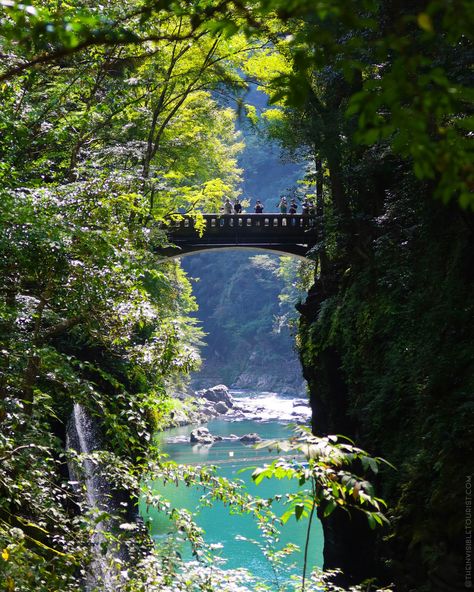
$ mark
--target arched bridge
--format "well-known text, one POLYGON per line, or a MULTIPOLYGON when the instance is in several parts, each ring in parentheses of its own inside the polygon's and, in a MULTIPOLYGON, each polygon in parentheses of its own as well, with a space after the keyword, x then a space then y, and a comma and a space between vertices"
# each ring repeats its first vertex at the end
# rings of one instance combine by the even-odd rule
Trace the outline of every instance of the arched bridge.
POLYGON ((317 222, 316 218, 299 214, 203 214, 205 226, 202 236, 199 235, 192 217, 186 216, 169 227, 168 232, 170 242, 176 246, 163 249, 159 253, 168 256, 180 256, 199 251, 236 247, 265 249, 285 254, 291 254, 304 257, 315 244, 317 236, 317 222))

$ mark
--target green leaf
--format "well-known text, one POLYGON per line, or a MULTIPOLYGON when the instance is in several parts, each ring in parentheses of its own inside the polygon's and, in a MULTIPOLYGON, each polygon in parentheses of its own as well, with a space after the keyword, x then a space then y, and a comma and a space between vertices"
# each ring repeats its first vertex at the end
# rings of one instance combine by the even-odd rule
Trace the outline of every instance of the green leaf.
POLYGON ((294 508, 294 510, 295 516, 297 521, 299 521, 303 514, 305 509, 304 504, 296 504, 294 508))

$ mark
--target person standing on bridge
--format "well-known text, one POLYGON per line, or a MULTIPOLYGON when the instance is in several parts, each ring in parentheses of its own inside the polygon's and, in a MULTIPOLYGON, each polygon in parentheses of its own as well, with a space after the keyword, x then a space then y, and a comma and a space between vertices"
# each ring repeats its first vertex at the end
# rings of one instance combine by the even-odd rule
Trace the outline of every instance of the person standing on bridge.
POLYGON ((306 196, 304 200, 302 203, 302 213, 304 216, 308 216, 310 213, 310 203, 307 197, 306 196))
POLYGON ((277 205, 277 206, 279 209, 281 214, 286 214, 288 210, 288 206, 286 198, 283 195, 277 205))
POLYGON ((259 214, 263 213, 263 204, 259 201, 261 200, 257 200, 254 208, 255 212, 255 213, 259 214))
POLYGON ((230 198, 226 198, 224 205, 224 214, 232 214, 232 205, 229 199, 230 198))
POLYGON ((293 214, 292 215, 297 213, 297 207, 298 207, 296 202, 295 199, 292 199, 290 203, 289 210, 289 214, 293 214))
POLYGON ((242 211, 242 205, 237 197, 234 202, 233 208, 235 214, 240 214, 242 211))

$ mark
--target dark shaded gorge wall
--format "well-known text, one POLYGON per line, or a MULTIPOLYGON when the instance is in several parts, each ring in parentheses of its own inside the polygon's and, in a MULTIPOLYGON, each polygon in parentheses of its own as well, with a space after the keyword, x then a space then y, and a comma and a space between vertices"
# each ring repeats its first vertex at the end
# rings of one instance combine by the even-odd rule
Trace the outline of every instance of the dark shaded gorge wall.
POLYGON ((316 281, 300 311, 301 359, 309 386, 316 434, 343 433, 373 454, 383 456, 397 467, 397 471, 385 468, 378 478, 378 493, 389 502, 393 530, 377 534, 376 540, 363 521, 335 517, 325 521, 325 567, 341 567, 353 582, 378 575, 385 583, 395 582, 397 590, 455 591, 464 589, 465 538, 464 533, 466 476, 472 474, 474 379, 473 216, 434 201, 427 191, 408 181, 388 193, 379 216, 371 219, 365 237, 366 249, 350 249, 344 261, 330 266, 316 281))

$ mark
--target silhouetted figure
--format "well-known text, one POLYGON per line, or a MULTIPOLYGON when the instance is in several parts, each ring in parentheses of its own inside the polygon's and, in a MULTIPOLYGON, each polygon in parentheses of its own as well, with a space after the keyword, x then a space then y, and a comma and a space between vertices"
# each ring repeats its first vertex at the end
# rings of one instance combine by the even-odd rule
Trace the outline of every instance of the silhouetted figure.
POLYGON ((264 210, 263 204, 259 201, 261 200, 257 200, 254 208, 255 212, 255 213, 259 214, 263 213, 263 208, 264 210))
POLYGON ((296 202, 293 198, 290 203, 289 210, 288 209, 289 214, 296 214, 297 212, 297 207, 298 207, 296 202))
POLYGON ((242 205, 239 200, 240 199, 235 199, 233 207, 234 209, 234 213, 236 214, 240 214, 242 211, 242 205))

